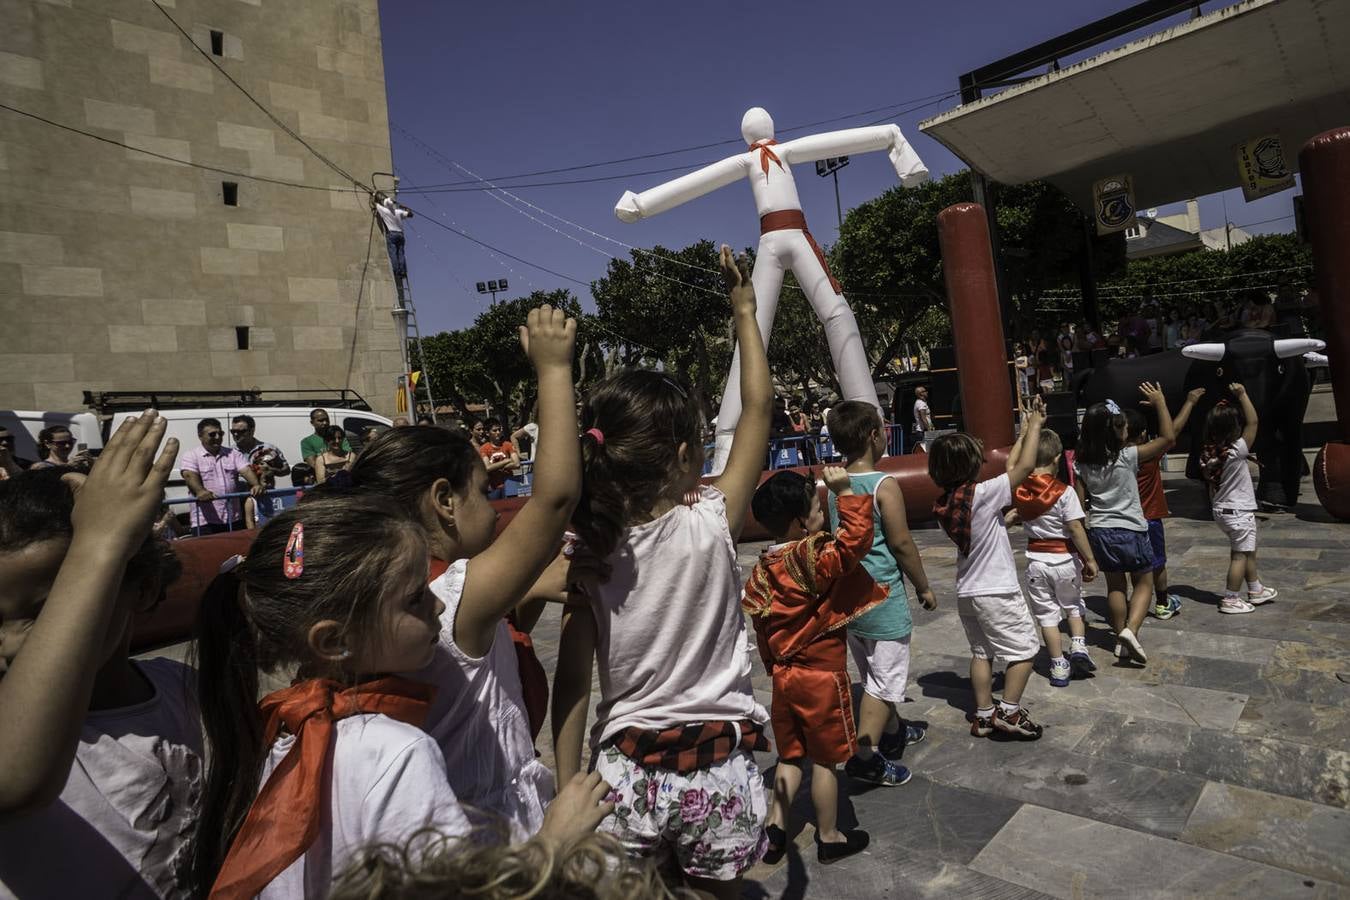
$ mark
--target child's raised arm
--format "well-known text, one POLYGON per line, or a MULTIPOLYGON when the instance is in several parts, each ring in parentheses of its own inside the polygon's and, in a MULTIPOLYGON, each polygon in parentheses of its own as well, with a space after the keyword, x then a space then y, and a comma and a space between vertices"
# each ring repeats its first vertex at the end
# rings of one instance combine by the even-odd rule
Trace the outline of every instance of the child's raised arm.
POLYGON ((1247 393, 1244 385, 1240 383, 1231 383, 1228 390, 1238 399, 1245 421, 1242 437, 1247 446, 1249 453, 1258 433, 1258 414, 1247 393))
POLYGON ((554 558, 580 493, 580 455, 572 377, 572 359, 577 324, 562 311, 545 304, 529 313, 527 325, 521 327, 521 343, 538 376, 539 442, 535 458, 533 493, 497 541, 468 562, 463 594, 454 626, 454 641, 468 654, 481 657, 490 647, 497 624, 524 596, 554 558))
POLYGON ((1137 447, 1138 460, 1141 464, 1152 460, 1162 455, 1175 444, 1176 430, 1166 403, 1166 399, 1158 383, 1143 382, 1138 388, 1145 397, 1145 402, 1153 406, 1159 420, 1159 436, 1137 447))
POLYGON ((1206 392, 1205 388, 1201 387, 1189 391, 1186 399, 1173 420, 1174 432, 1179 435, 1183 432, 1196 405, 1206 392))
MULTIPOLYGON (((1045 420, 1044 402, 1039 395, 1033 399, 1031 410, 1023 421, 1023 432, 1019 439, 1020 451, 1016 456, 1016 464, 1008 467, 1010 490, 1014 490, 1029 476, 1036 466, 1041 430, 1045 420)), ((1010 453, 1010 460, 1014 455, 1010 453)))
POLYGON ((46 602, 0 684, 0 791, 0 816, 40 808, 56 800, 67 781, 111 623, 128 560, 149 534, 163 499, 163 489, 177 455, 178 441, 170 437, 156 460, 155 452, 166 431, 166 422, 152 410, 122 424, 76 492, 70 543, 46 602))
POLYGON ((749 273, 744 267, 744 259, 737 261, 727 245, 721 247, 720 266, 729 290, 740 362, 740 388, 743 408, 734 435, 726 466, 715 484, 725 496, 728 523, 733 540, 738 538, 752 497, 763 470, 772 414, 773 391, 765 348, 756 319, 756 300, 749 273))

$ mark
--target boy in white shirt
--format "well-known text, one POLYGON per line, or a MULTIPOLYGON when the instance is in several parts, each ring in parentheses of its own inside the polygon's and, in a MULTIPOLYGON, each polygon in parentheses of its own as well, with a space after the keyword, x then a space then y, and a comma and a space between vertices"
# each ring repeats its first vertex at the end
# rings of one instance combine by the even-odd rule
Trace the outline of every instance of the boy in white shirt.
POLYGON ((1021 588, 1001 510, 1013 503, 1011 485, 1022 483, 1035 467, 1044 415, 1043 402, 1037 397, 1030 412, 1023 419, 1023 433, 1009 454, 1006 474, 976 484, 985 459, 982 443, 970 435, 960 432, 940 437, 929 450, 928 472, 944 493, 934 505, 934 515, 958 548, 956 588, 959 614, 972 650, 970 673, 976 709, 970 733, 981 738, 998 732, 1015 739, 1037 740, 1043 731, 1020 707, 1020 699, 1029 678, 1040 643, 1021 588), (1000 658, 1007 664, 1003 697, 996 708, 992 693, 993 659, 1000 658))
POLYGON ((1008 514, 1009 524, 1020 518, 1028 539, 1027 593, 1051 661, 1049 682, 1055 687, 1067 687, 1073 670, 1082 673, 1096 671, 1087 651, 1085 636, 1086 611, 1082 596, 1082 584, 1095 578, 1097 566, 1084 529, 1085 513, 1077 494, 1057 478, 1063 450, 1058 434, 1047 429, 1041 435, 1036 458, 1037 468, 1013 491, 1014 511, 1008 514), (1067 615, 1071 640, 1069 658, 1063 655, 1059 624, 1067 615))

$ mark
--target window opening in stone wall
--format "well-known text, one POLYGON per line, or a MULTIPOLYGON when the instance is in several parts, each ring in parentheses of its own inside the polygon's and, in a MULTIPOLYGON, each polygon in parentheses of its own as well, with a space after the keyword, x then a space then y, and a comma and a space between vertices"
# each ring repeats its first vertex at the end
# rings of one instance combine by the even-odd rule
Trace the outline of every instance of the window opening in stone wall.
POLYGON ((237 349, 242 350, 249 350, 250 329, 249 326, 236 326, 237 349))
POLYGON ((224 205, 234 207, 238 207, 238 183, 226 181, 222 183, 222 192, 224 205))
POLYGON ((213 55, 219 56, 223 56, 223 32, 216 30, 210 30, 211 51, 213 55))

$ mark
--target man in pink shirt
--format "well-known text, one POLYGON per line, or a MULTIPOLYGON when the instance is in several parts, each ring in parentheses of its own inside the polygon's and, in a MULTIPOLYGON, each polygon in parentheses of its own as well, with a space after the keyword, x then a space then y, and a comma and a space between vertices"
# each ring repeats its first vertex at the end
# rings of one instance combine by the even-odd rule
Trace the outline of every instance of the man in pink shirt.
POLYGON ((196 535, 224 532, 238 523, 240 506, 236 500, 218 499, 219 495, 236 492, 240 478, 246 482, 252 496, 261 496, 265 490, 246 457, 235 448, 222 446, 224 431, 219 419, 205 418, 198 423, 197 430, 201 446, 183 452, 179 462, 180 472, 190 492, 199 501, 191 508, 191 524, 196 535))

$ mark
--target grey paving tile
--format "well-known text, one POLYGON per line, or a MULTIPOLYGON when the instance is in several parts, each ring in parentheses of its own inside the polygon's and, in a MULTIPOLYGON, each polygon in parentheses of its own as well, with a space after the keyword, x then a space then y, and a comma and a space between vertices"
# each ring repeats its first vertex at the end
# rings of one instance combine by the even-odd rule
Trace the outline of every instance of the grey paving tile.
POLYGON ((1175 723, 1109 714, 1104 716, 1075 748, 1075 752, 1109 760, 1126 759, 1143 766, 1243 786, 1341 808, 1350 803, 1350 755, 1343 751, 1310 746, 1278 739, 1231 734, 1175 723))
POLYGON ((1282 897, 1327 898, 1343 895, 1339 885, 1237 857, 1175 842, 1098 821, 1026 804, 970 865, 973 869, 1062 898, 1106 897, 1155 898, 1194 897, 1282 897))
POLYGON ((1350 751, 1350 717, 1343 706, 1315 705, 1273 697, 1253 697, 1248 701, 1239 720, 1233 729, 1236 734, 1257 737, 1268 737, 1330 749, 1350 751))
POLYGON ((1156 652, 1183 656, 1260 663, 1268 662, 1275 653, 1279 642, 1275 639, 1216 633, 1191 627, 1189 617, 1182 615, 1166 621, 1149 621, 1142 631, 1141 639, 1147 641, 1146 647, 1151 659, 1156 652))
POLYGON ((1344 810, 1254 790, 1211 782, 1207 784, 1180 838, 1184 842, 1343 884, 1350 884, 1350 814, 1344 810))

